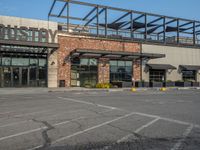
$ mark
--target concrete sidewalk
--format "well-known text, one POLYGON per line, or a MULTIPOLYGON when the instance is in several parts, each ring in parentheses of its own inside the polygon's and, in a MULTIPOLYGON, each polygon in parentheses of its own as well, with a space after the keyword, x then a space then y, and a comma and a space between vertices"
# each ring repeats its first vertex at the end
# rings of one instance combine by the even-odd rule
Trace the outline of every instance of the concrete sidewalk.
MULTIPOLYGON (((71 87, 69 88, 0 88, 0 95, 18 94, 32 94, 54 92, 91 92, 112 92, 129 91, 132 89, 130 88, 121 88, 103 89, 89 88, 75 87, 71 87)), ((200 87, 170 87, 172 88, 167 88, 167 90, 200 90, 200 87)), ((159 88, 137 88, 136 91, 148 91, 146 90, 158 91, 161 89, 159 88)))

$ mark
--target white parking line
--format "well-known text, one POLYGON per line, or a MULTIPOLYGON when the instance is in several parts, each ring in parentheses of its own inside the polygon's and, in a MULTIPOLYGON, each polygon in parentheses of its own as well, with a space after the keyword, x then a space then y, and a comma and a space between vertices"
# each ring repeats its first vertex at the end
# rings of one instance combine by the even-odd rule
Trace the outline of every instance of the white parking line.
POLYGON ((194 127, 193 125, 190 125, 185 131, 183 134, 183 136, 173 147, 173 148, 170 149, 172 150, 179 150, 182 144, 186 139, 189 135, 194 127))
POLYGON ((61 97, 57 97, 60 99, 64 99, 65 100, 74 102, 79 103, 90 105, 95 105, 93 106, 101 107, 109 109, 116 109, 118 108, 114 107, 103 105, 93 103, 79 100, 74 99, 70 98, 61 97))
POLYGON ((170 122, 171 122, 183 125, 189 125, 190 126, 191 125, 195 127, 196 128, 200 128, 200 125, 191 123, 178 120, 174 119, 173 119, 162 117, 156 115, 152 115, 138 112, 135 112, 135 114, 137 114, 143 116, 154 118, 158 118, 158 117, 161 119, 159 120, 164 120, 170 122))
MULTIPOLYGON (((144 125, 143 125, 136 130, 135 129, 134 133, 138 133, 144 129, 145 128, 149 127, 150 126, 159 120, 161 119, 158 117, 157 118, 144 125)), ((134 134, 129 134, 124 137, 118 140, 117 143, 120 143, 125 141, 129 139, 127 138, 129 138, 134 134)))
MULTIPOLYGON (((11 126, 19 124, 27 123, 28 122, 32 122, 32 120, 23 120, 25 121, 21 121, 13 123, 5 124, 0 126, 0 128, 11 126)), ((68 113, 75 113, 80 111, 84 111, 82 110, 75 110, 73 111, 68 111, 61 113, 56 114, 51 116, 45 116, 40 118, 40 119, 46 117, 44 118, 48 117, 52 117, 50 118, 56 117, 60 115, 62 115, 68 113)))
POLYGON ((24 114, 15 115, 12 117, 20 117, 32 115, 46 112, 50 112, 52 110, 42 110, 44 111, 40 111, 28 113, 24 114))
MULTIPOLYGON (((11 138, 23 135, 31 133, 42 130, 42 129, 46 129, 48 127, 42 127, 38 128, 35 129, 31 130, 30 130, 23 132, 22 132, 15 134, 3 137, 0 138, 0 142, 1 141, 11 138)), ((69 123, 73 121, 76 121, 84 118, 86 117, 80 117, 75 119, 69 120, 55 124, 52 125, 55 126, 56 126, 69 123)))
MULTIPOLYGON (((134 115, 134 113, 130 113, 125 115, 114 119, 100 124, 86 129, 72 134, 58 139, 52 142, 52 145, 55 144, 64 140, 66 140, 75 136, 82 134, 91 130, 93 130, 106 125, 116 121, 120 120, 124 118, 126 118, 132 115, 134 115)), ((27 150, 34 150, 42 147, 44 145, 40 145, 38 146, 27 150)))

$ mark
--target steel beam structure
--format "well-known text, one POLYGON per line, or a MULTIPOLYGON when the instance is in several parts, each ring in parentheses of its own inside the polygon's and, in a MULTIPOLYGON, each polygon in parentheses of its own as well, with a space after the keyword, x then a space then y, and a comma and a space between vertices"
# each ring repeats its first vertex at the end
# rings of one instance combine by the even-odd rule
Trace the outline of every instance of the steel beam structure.
MULTIPOLYGON (((194 42, 191 44, 196 45, 196 40, 198 33, 199 35, 198 28, 200 25, 200 21, 191 20, 182 18, 166 16, 150 13, 140 12, 138 11, 112 7, 108 6, 93 4, 85 2, 82 2, 74 0, 54 0, 48 14, 48 18, 52 17, 63 18, 67 20, 66 21, 68 32, 71 24, 75 26, 86 27, 90 28, 97 31, 91 33, 95 36, 103 36, 107 37, 110 32, 118 34, 124 32, 130 34, 129 38, 131 40, 135 39, 136 34, 144 35, 143 39, 139 38, 141 40, 147 40, 147 35, 157 36, 160 43, 160 34, 163 34, 163 39, 162 41, 165 45, 166 41, 166 37, 171 36, 170 32, 175 32, 177 41, 173 44, 179 44, 180 33, 185 34, 193 34, 192 38, 189 36, 185 38, 190 38, 194 42), (88 12, 81 13, 80 17, 73 14, 73 11, 69 11, 71 6, 73 7, 74 5, 86 8, 87 7, 89 9, 88 12), (55 7, 56 7, 56 3, 65 3, 60 9, 60 11, 56 13, 52 13, 55 7), (111 27, 110 24, 116 25, 122 18, 125 23, 116 29, 111 27), (119 17, 114 19, 114 20, 109 17, 113 11, 116 11, 115 14, 120 13, 119 17), (76 24, 70 23, 73 21, 77 21, 82 22, 76 24), (150 17, 154 17, 154 20, 148 21, 150 17), (173 23, 176 22, 176 25, 170 26, 169 24, 173 23), (67 11, 66 15, 64 15, 65 8, 67 11), (104 18, 102 21, 102 13, 105 13, 103 17, 104 18), (128 25, 131 26, 128 28, 124 28, 128 25), (104 33, 99 31, 104 29, 104 33)), ((123 37, 124 33, 121 38, 126 38, 128 37, 123 37)), ((112 36, 113 38, 116 36, 112 36)))

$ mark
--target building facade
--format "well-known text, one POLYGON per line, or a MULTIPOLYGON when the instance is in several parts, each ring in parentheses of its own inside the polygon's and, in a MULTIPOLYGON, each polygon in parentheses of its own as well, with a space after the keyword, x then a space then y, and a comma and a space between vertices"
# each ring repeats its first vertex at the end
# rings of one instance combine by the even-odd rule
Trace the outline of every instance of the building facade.
POLYGON ((50 10, 48 17, 52 17, 65 20, 65 22, 55 22, 21 18, 4 16, 0 16, 0 87, 95 87, 98 83, 111 84, 122 87, 131 87, 133 81, 139 83, 147 83, 149 87, 154 85, 150 83, 161 83, 165 87, 167 82, 186 82, 196 83, 199 87, 200 77, 200 22, 179 18, 163 16, 104 6, 75 1, 67 1, 63 0, 63 6, 58 14, 52 14, 56 1, 62 2, 62 0, 55 0, 50 10), (81 17, 73 16, 73 12, 69 11, 72 5, 89 7, 87 13, 81 17), (67 15, 62 14, 66 8, 67 15))
POLYGON ((53 22, 44 21, 31 19, 18 18, 16 17, 0 16, 0 87, 57 87, 57 56, 56 51, 58 47, 57 38, 57 23, 53 22))

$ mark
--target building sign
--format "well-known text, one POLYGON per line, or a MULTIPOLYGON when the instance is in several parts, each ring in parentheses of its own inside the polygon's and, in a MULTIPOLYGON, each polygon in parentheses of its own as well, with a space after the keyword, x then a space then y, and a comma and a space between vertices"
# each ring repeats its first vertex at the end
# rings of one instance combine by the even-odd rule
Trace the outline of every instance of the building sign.
POLYGON ((11 25, 8 25, 6 26, 2 24, 0 24, 0 40, 12 40, 23 41, 34 42, 51 43, 55 43, 56 41, 56 37, 57 31, 53 31, 50 29, 41 28, 37 28, 22 26, 15 26, 11 27, 11 25))

